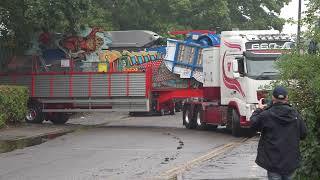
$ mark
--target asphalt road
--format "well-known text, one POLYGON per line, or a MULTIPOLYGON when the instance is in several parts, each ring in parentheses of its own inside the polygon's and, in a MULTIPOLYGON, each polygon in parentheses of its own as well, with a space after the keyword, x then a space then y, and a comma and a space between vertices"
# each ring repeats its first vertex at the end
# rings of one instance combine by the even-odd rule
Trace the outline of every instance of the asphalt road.
MULTIPOLYGON (((128 117, 124 114, 112 115, 99 113, 95 115, 90 114, 90 118, 79 116, 69 122, 74 123, 82 122, 81 123, 87 124, 91 117, 99 126, 81 130, 75 132, 55 139, 36 146, 26 148, 7 153, 0 154, 0 179, 7 180, 83 180, 117 179, 161 179, 164 172, 169 172, 173 169, 178 169, 183 165, 187 164, 193 160, 206 154, 224 145, 241 140, 221 131, 209 131, 189 130, 184 128, 181 123, 181 114, 163 116, 133 117, 128 117)), ((190 173, 184 175, 190 179, 190 173)))

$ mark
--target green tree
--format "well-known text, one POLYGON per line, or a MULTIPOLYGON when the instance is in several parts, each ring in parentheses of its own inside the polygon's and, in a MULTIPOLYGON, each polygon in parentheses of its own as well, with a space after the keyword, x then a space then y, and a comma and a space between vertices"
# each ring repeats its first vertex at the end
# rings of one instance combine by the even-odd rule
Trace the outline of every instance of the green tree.
POLYGON ((179 1, 173 2, 171 5, 173 14, 172 15, 178 23, 187 27, 195 29, 209 29, 219 27, 226 30, 228 26, 230 26, 231 21, 229 16, 230 12, 228 8, 228 2, 224 0, 210 1, 212 0, 200 0, 196 1, 188 0, 183 0, 179 1))
POLYGON ((84 23, 86 25, 106 27, 112 24, 111 23, 108 12, 103 10, 95 1, 89 0, 70 0, 66 1, 62 0, 2 0, 0 3, 0 12, 1 26, 0 31, 3 37, 9 38, 7 37, 13 38, 15 45, 22 49, 30 44, 28 43, 34 34, 34 32, 38 32, 44 29, 50 30, 50 31, 75 34, 84 23))
POLYGON ((234 27, 242 29, 268 29, 272 28, 281 30, 284 23, 283 19, 279 18, 280 9, 290 0, 262 0, 258 1, 254 0, 183 0, 107 0, 103 1, 99 0, 70 0, 66 1, 62 0, 2 0, 0 3, 0 28, 1 34, 5 37, 13 37, 15 44, 20 48, 27 45, 34 32, 40 31, 43 27, 51 31, 74 34, 80 29, 82 25, 97 26, 102 27, 107 30, 120 30, 143 29, 154 31, 164 35, 168 30, 188 29, 209 29, 219 27, 223 30, 229 30, 234 27))
POLYGON ((234 27, 237 27, 241 29, 268 29, 272 28, 281 30, 285 22, 283 19, 279 18, 281 8, 291 0, 261 0, 263 1, 249 0, 245 1, 241 0, 167 0, 131 0, 108 0, 99 3, 104 7, 111 12, 112 16, 113 28, 122 30, 133 29, 149 29, 161 33, 176 29, 207 29, 219 27, 223 30, 229 30, 234 27))
MULTIPOLYGON (((108 0, 98 3, 104 8, 111 13, 112 25, 113 29, 118 30, 134 30, 141 29, 154 31, 160 33, 166 33, 167 27, 170 27, 173 21, 171 15, 172 11, 170 8, 170 4, 169 0, 151 0, 153 1, 145 0, 108 0)), ((179 26, 177 22, 175 22, 172 24, 179 26)))
POLYGON ((319 179, 320 175, 320 118, 320 78, 320 59, 319 55, 300 55, 293 53, 284 57, 279 63, 281 74, 281 82, 289 88, 289 96, 291 103, 298 108, 307 124, 308 134, 307 138, 301 143, 302 161, 302 167, 297 172, 297 179, 308 180, 319 179))
POLYGON ((238 27, 241 29, 268 29, 273 28, 278 30, 282 30, 285 20, 279 17, 281 10, 284 6, 290 2, 290 0, 262 0, 258 1, 254 0, 228 0, 228 6, 231 12, 230 15, 234 27, 238 27))

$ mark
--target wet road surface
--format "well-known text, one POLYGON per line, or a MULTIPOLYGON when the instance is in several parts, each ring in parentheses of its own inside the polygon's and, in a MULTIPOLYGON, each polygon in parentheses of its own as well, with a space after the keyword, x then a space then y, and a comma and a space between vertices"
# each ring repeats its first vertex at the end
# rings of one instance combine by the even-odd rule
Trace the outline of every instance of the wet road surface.
POLYGON ((208 161, 204 162, 200 165, 188 171, 183 172, 180 176, 183 180, 199 179, 216 180, 259 180, 265 180, 267 175, 266 171, 260 167, 256 165, 255 160, 257 149, 258 137, 254 137, 245 142, 240 146, 233 149, 227 152, 220 156, 213 158, 208 161))
MULTIPOLYGON (((11 180, 52 180, 65 180, 126 179, 151 179, 158 178, 161 173, 175 168, 228 143, 241 140, 221 131, 202 131, 185 129, 181 124, 181 113, 173 116, 133 117, 122 116, 113 120, 104 121, 107 115, 99 115, 91 117, 100 125, 96 127, 78 131, 55 139, 39 145, 22 149, 7 153, 0 154, 0 179, 11 180)), ((211 175, 218 173, 219 169, 228 166, 232 170, 232 165, 223 163, 226 158, 233 162, 232 156, 226 155, 212 160, 216 162, 193 168, 193 170, 183 173, 180 177, 184 179, 210 179, 211 175), (209 172, 209 176, 204 176, 202 171, 209 172), (210 172, 204 169, 215 169, 210 172)), ((251 150, 256 148, 248 146, 248 153, 252 153, 251 150)))

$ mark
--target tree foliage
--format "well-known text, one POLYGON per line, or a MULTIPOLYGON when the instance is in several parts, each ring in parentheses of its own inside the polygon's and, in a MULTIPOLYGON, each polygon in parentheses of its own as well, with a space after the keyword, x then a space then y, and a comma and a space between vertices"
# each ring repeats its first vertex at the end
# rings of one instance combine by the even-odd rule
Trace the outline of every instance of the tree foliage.
POLYGON ((272 28, 281 30, 284 23, 283 19, 279 18, 281 8, 291 0, 263 0, 258 2, 255 0, 249 0, 245 1, 241 0, 168 0, 135 0, 131 1, 127 0, 108 0, 103 2, 105 6, 112 14, 113 24, 116 29, 141 29, 141 27, 159 32, 165 32, 174 29, 207 29, 219 27, 223 30, 230 30, 231 28, 250 29, 268 29, 272 28))
POLYGON ((283 19, 279 18, 280 9, 291 0, 262 0, 258 1, 254 0, 193 0, 106 0, 70 0, 66 1, 62 0, 0 0, 0 32, 5 37, 11 35, 15 40, 15 44, 20 47, 28 41, 34 33, 42 29, 47 29, 51 31, 75 33, 80 29, 82 25, 97 26, 102 27, 107 30, 120 30, 143 29, 154 31, 163 34, 170 30, 183 29, 210 29, 219 27, 223 30, 230 30, 231 28, 250 29, 268 29, 272 28, 281 30, 284 23, 283 19))
POLYGON ((4 126, 6 123, 13 122, 22 122, 24 119, 27 112, 27 104, 29 97, 28 89, 26 87, 12 86, 0 86, 0 128, 4 126))
POLYGON ((302 114, 307 125, 308 135, 306 139, 301 143, 302 161, 302 166, 297 172, 297 179, 307 180, 312 179, 319 179, 320 175, 320 102, 320 59, 319 55, 300 55, 296 53, 284 56, 279 63, 281 74, 281 83, 289 88, 289 97, 291 102, 302 114))
POLYGON ((258 1, 254 0, 245 0, 247 1, 239 0, 230 0, 228 1, 230 12, 231 10, 230 16, 232 20, 236 25, 236 27, 243 29, 268 29, 273 28, 278 30, 282 30, 282 26, 284 25, 285 21, 279 17, 280 12, 284 4, 288 4, 290 0, 262 0, 258 1))
POLYGON ((56 32, 69 33, 74 34, 79 30, 81 25, 85 24, 95 26, 95 25, 105 27, 112 26, 110 22, 109 13, 90 0, 70 0, 66 1, 62 0, 0 0, 0 32, 4 38, 13 38, 15 46, 22 48, 29 45, 25 43, 28 43, 36 31, 37 32, 47 30, 56 32))

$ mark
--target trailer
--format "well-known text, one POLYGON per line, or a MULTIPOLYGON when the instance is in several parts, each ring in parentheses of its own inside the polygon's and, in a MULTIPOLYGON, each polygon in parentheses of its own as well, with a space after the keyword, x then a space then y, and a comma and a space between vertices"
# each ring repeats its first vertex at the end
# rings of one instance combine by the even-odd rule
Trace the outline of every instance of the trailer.
POLYGON ((30 70, 22 73, 4 73, 0 74, 0 84, 13 85, 20 85, 28 87, 30 94, 30 98, 28 106, 29 112, 26 118, 27 122, 41 123, 44 119, 49 120, 55 123, 65 123, 67 120, 67 113, 76 112, 84 112, 127 111, 149 111, 149 99, 151 87, 151 77, 149 68, 144 72, 80 72, 74 71, 74 64, 72 59, 67 60, 63 60, 63 63, 70 64, 70 67, 66 68, 70 71, 56 72, 50 72, 40 71, 45 68, 41 65, 40 58, 35 56, 30 59, 25 57, 15 61, 15 64, 19 63, 26 68, 27 64, 30 63, 30 70))
POLYGON ((172 71, 184 78, 192 78, 196 79, 203 84, 203 96, 195 99, 191 98, 183 105, 183 123, 187 129, 201 129, 206 128, 208 124, 212 127, 224 126, 231 131, 234 136, 240 136, 251 130, 247 129, 250 125, 250 116, 257 106, 259 99, 268 96, 268 91, 264 86, 277 79, 279 72, 274 66, 274 62, 280 57, 283 52, 290 48, 294 42, 288 35, 282 34, 274 30, 253 30, 249 31, 223 31, 219 37, 219 43, 210 44, 206 43, 198 48, 200 40, 205 38, 212 39, 207 35, 189 35, 190 42, 168 39, 167 54, 165 61, 172 71), (203 62, 197 64, 189 60, 194 55, 186 52, 194 52, 202 52, 197 62, 203 62))
POLYGON ((127 31, 105 32, 98 28, 93 28, 84 33, 85 38, 81 37, 64 37, 56 40, 47 33, 40 35, 38 44, 32 46, 37 49, 30 49, 25 56, 14 56, 8 61, 6 71, 0 74, 0 84, 7 85, 19 85, 28 87, 30 96, 26 121, 33 123, 42 123, 45 119, 57 124, 62 124, 67 122, 70 113, 81 112, 97 112, 120 111, 133 113, 142 112, 146 113, 150 112, 162 115, 167 113, 174 114, 175 110, 175 105, 181 103, 181 100, 192 96, 201 97, 203 92, 201 88, 191 86, 192 82, 188 80, 182 80, 163 66, 163 52, 165 53, 165 47, 151 47, 159 40, 159 36, 149 31, 127 31), (177 81, 184 83, 181 87, 176 87, 177 81), (136 40, 138 36, 143 37, 141 41, 136 40), (127 43, 123 37, 127 37, 127 43))

